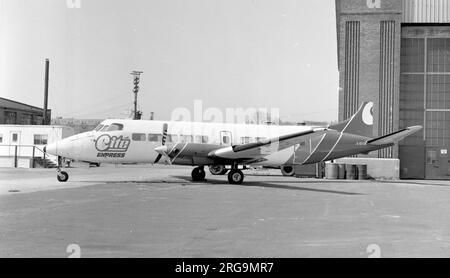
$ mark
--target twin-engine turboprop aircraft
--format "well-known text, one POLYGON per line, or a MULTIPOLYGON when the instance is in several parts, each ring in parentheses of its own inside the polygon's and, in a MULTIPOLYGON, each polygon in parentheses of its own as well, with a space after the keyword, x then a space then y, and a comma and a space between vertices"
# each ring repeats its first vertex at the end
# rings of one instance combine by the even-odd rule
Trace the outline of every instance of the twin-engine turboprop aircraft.
POLYGON ((103 121, 95 130, 72 136, 46 146, 45 151, 58 157, 57 179, 62 182, 68 181, 68 173, 61 170, 61 157, 84 161, 103 163, 156 163, 197 166, 192 170, 192 181, 200 181, 205 179, 205 166, 209 166, 211 174, 225 174, 229 167, 228 181, 233 184, 241 184, 244 179, 244 174, 240 169, 250 166, 284 167, 299 164, 310 164, 362 153, 367 153, 394 145, 397 141, 421 129, 421 126, 413 126, 373 139, 373 102, 365 102, 351 118, 343 122, 326 127, 262 125, 232 124, 168 121, 154 121, 111 119, 103 121))

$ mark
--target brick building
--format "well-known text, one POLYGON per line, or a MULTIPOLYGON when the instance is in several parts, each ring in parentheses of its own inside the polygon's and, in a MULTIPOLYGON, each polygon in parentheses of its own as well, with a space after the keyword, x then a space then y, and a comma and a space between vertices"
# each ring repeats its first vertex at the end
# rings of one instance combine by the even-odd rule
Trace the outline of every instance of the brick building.
POLYGON ((47 108, 48 122, 43 124, 43 113, 44 109, 26 104, 0 97, 0 124, 21 125, 46 125, 50 124, 51 114, 51 110, 47 108))
POLYGON ((422 125, 424 130, 400 142, 399 146, 372 153, 373 157, 400 159, 400 174, 402 178, 450 179, 450 157, 448 153, 450 146, 450 0, 336 0, 336 11, 338 50, 338 63, 340 75, 339 110, 339 120, 343 120, 353 114, 363 101, 374 101, 374 135, 380 136, 410 125, 422 125))

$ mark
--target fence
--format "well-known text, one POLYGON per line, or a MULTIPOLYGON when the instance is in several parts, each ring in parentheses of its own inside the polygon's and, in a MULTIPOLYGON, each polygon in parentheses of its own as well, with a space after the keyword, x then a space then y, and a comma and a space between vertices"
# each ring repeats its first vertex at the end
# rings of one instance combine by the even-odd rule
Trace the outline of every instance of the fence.
POLYGON ((39 147, 35 145, 0 145, 0 158, 13 158, 13 167, 18 169, 19 165, 19 160, 24 158, 31 160, 30 168, 36 168, 36 161, 38 160, 42 161, 43 167, 46 168, 49 166, 49 162, 57 161, 57 157, 50 155, 45 152, 39 147))

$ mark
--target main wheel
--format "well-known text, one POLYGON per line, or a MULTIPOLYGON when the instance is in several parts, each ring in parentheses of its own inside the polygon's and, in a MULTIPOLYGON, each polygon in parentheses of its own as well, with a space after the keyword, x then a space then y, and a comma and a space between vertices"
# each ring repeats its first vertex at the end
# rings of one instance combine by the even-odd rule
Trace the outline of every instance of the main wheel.
POLYGON ((213 175, 223 175, 227 173, 228 169, 225 168, 225 165, 210 165, 209 168, 210 173, 213 175))
POLYGON ((204 169, 201 167, 197 167, 192 170, 191 175, 193 181, 204 181, 205 179, 206 174, 204 169))
POLYGON ((285 166, 281 166, 281 172, 283 175, 284 176, 294 176, 295 172, 294 166, 290 165, 283 165, 285 166))
POLYGON ((242 183, 244 179, 244 175, 242 171, 237 169, 232 169, 228 174, 228 180, 230 184, 242 184, 242 183))
POLYGON ((69 176, 67 172, 63 171, 59 172, 61 173, 57 173, 57 180, 60 182, 66 182, 68 180, 69 176))

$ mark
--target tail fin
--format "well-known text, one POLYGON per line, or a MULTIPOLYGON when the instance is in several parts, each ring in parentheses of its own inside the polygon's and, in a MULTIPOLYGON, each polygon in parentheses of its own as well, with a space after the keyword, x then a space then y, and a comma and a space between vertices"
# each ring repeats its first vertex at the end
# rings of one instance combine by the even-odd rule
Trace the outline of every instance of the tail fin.
POLYGON ((364 102, 355 114, 350 118, 346 120, 335 125, 329 126, 329 128, 342 132, 354 134, 372 138, 373 136, 373 102, 364 102))

